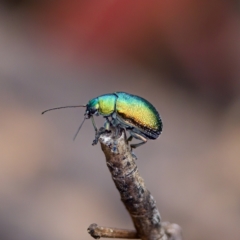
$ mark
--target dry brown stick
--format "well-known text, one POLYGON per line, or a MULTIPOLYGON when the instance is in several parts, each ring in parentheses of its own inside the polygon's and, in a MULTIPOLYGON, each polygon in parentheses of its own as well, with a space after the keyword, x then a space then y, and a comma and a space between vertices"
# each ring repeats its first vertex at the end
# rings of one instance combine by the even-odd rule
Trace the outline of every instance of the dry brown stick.
POLYGON ((96 224, 91 224, 88 229, 89 234, 93 237, 97 239, 101 237, 110 238, 116 238, 139 239, 139 237, 136 231, 137 230, 131 230, 121 229, 106 227, 99 226, 96 224))
MULTIPOLYGON (((136 230, 137 236, 143 240, 181 240, 181 228, 175 224, 171 224, 162 226, 160 215, 153 197, 147 189, 142 178, 139 174, 137 166, 135 162, 135 158, 132 154, 131 150, 126 140, 126 136, 124 130, 120 130, 118 136, 115 136, 116 129, 114 129, 110 132, 105 132, 102 128, 99 135, 99 139, 101 146, 106 158, 106 162, 115 184, 120 194, 121 198, 133 221, 136 230)), ((113 230, 113 228, 102 228, 103 231, 101 236, 97 235, 93 229, 89 233, 94 237, 112 237, 107 229, 113 230)), ((123 234, 120 229, 114 229, 114 238, 120 238, 123 234)), ((132 234, 132 230, 125 230, 126 238, 128 238, 132 234)))
MULTIPOLYGON (((134 239, 138 239, 140 238, 136 230, 130 230, 122 229, 107 227, 99 226, 96 224, 91 224, 88 229, 88 232, 93 238, 98 239, 102 237, 105 238, 115 238, 134 239)), ((182 240, 182 231, 180 226, 176 224, 172 224, 168 222, 164 222, 161 224, 168 238, 168 240, 182 240)))

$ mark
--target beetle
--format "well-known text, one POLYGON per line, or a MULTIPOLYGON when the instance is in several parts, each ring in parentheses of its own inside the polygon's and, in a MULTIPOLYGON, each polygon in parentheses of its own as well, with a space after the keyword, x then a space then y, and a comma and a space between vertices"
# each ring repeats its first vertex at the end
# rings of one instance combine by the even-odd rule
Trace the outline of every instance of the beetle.
MULTIPOLYGON (((129 132, 130 135, 127 141, 131 141, 133 137, 134 138, 142 142, 135 144, 130 144, 131 148, 136 148, 146 143, 149 139, 154 140, 158 138, 162 131, 162 121, 158 112, 152 104, 142 97, 124 92, 116 92, 114 93, 104 94, 94 98, 89 101, 87 105, 69 106, 55 108, 49 109, 41 113, 43 114, 48 111, 64 108, 79 107, 86 107, 84 118, 77 132, 74 137, 75 139, 83 124, 86 119, 91 119, 95 131, 96 137, 98 132, 94 119, 94 115, 99 116, 99 115, 103 116, 106 120, 104 124, 104 128, 109 131, 111 125, 118 128, 122 128, 129 132)), ((97 144, 97 136, 96 138, 93 144, 97 144)))

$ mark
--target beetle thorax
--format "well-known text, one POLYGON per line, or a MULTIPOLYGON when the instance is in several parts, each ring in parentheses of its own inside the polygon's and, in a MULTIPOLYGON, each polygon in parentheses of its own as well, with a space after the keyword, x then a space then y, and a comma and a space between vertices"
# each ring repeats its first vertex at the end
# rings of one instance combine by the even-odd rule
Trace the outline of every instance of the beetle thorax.
POLYGON ((98 97, 99 107, 99 114, 103 115, 104 116, 108 116, 114 113, 115 112, 116 100, 117 99, 116 95, 112 94, 105 94, 107 95, 103 95, 98 97))

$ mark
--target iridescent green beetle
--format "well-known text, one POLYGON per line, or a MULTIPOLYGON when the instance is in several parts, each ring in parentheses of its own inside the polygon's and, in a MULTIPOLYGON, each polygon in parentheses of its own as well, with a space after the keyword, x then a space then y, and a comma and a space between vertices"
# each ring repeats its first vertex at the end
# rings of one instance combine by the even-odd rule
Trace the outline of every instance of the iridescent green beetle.
MULTIPOLYGON (((43 112, 44 113, 48 111, 62 108, 77 107, 87 107, 84 115, 84 119, 77 132, 74 138, 75 139, 85 120, 91 118, 94 129, 97 135, 98 131, 93 116, 102 115, 106 120, 104 126, 108 131, 111 125, 115 127, 119 127, 124 129, 128 131, 130 135, 127 141, 131 141, 133 137, 142 141, 139 143, 131 145, 131 148, 135 148, 147 142, 148 139, 154 140, 158 138, 161 133, 162 129, 162 122, 158 112, 152 104, 143 98, 141 97, 123 92, 114 92, 116 93, 106 94, 97 97, 90 100, 87 105, 69 106, 57 108, 49 109, 43 112)), ((96 144, 96 140, 94 143, 96 144)))

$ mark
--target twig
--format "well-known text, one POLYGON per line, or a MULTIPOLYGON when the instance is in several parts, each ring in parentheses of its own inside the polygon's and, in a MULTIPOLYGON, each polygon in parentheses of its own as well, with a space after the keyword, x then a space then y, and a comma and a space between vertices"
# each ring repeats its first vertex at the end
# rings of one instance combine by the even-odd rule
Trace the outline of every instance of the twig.
POLYGON ((137 166, 135 162, 135 157, 132 153, 126 139, 125 131, 122 129, 111 128, 111 132, 105 132, 102 128, 100 137, 98 135, 102 150, 104 153, 106 158, 106 162, 115 184, 120 194, 122 201, 129 213, 137 231, 98 227, 95 225, 91 225, 88 230, 92 237, 97 238, 103 237, 116 238, 140 238, 143 240, 181 240, 181 228, 176 224, 172 224, 166 223, 162 224, 160 215, 153 197, 147 189, 142 178, 139 174, 137 166), (116 131, 118 134, 116 137, 116 131))
POLYGON ((88 229, 89 234, 94 238, 98 239, 98 238, 102 237, 109 238, 118 238, 139 239, 139 237, 136 231, 137 230, 129 230, 113 228, 105 227, 98 226, 97 224, 91 224, 88 229))

